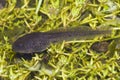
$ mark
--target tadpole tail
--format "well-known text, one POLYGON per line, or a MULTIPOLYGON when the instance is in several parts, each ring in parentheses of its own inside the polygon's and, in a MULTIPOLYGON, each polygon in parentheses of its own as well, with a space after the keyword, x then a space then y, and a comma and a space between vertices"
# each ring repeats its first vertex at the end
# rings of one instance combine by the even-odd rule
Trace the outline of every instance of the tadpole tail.
POLYGON ((49 39, 53 42, 64 41, 62 40, 70 41, 75 39, 79 40, 90 39, 94 38, 96 36, 103 36, 110 35, 111 34, 111 30, 81 30, 77 29, 79 30, 72 30, 74 31, 71 30, 60 32, 51 33, 51 39, 49 39))

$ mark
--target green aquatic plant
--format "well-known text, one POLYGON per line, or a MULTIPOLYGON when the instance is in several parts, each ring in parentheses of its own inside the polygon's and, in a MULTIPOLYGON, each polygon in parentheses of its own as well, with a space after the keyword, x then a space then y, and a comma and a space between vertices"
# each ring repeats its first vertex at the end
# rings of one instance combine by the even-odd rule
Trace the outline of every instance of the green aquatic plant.
POLYGON ((120 8, 120 1, 118 0, 61 0, 5 0, 0 0, 0 4, 3 4, 1 8, 0 9, 0 80, 79 80, 96 80, 100 79, 102 80, 106 79, 115 80, 119 80, 120 78, 120 53, 119 44, 120 44, 119 37, 119 33, 120 34, 119 30, 120 22, 119 24, 120 8), (45 32, 55 30, 61 28, 68 29, 72 27, 77 27, 79 26, 88 26, 92 29, 95 30, 99 29, 100 30, 104 30, 113 29, 111 35, 107 36, 97 36, 90 40, 80 40, 64 41, 60 43, 54 44, 50 44, 50 47, 47 48, 47 50, 39 53, 31 54, 26 54, 28 55, 22 54, 22 55, 13 51, 12 49, 12 45, 15 40, 19 37, 32 32, 45 32), (103 52, 100 53, 91 49, 91 47, 97 40, 97 42, 106 41, 110 41, 107 51, 103 52), (27 59, 24 57, 27 56, 27 59))

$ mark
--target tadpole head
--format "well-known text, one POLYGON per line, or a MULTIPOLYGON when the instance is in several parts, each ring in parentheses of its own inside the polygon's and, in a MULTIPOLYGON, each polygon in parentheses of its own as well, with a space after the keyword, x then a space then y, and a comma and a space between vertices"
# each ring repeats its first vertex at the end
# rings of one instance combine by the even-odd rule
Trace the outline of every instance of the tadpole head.
POLYGON ((22 39, 24 38, 20 38, 18 39, 14 42, 12 46, 12 50, 15 52, 22 53, 31 53, 31 49, 29 47, 31 46, 27 47, 28 43, 27 40, 22 39))
POLYGON ((12 48, 14 52, 23 53, 30 53, 41 52, 45 50, 49 45, 49 39, 48 41, 47 36, 42 33, 29 33, 31 34, 24 35, 24 36, 19 38, 13 43, 12 48))

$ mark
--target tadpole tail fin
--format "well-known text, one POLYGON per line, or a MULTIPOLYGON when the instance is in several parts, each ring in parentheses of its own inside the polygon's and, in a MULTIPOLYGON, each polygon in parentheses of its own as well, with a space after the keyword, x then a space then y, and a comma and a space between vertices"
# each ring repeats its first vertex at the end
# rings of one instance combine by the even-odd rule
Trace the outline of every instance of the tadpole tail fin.
POLYGON ((70 30, 66 31, 68 30, 60 32, 55 32, 54 34, 54 32, 50 34, 52 35, 50 40, 54 42, 60 41, 64 40, 69 41, 76 39, 79 40, 90 39, 96 36, 103 36, 110 35, 112 31, 110 30, 99 30, 85 29, 80 29, 76 30, 70 30))

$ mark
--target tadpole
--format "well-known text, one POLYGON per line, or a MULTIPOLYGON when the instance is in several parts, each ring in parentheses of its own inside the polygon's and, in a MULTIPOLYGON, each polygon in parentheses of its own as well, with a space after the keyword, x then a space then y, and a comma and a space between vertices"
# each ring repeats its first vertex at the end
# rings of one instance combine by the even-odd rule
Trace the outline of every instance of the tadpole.
POLYGON ((27 34, 19 38, 13 43, 12 47, 13 51, 20 53, 36 53, 41 52, 47 49, 50 45, 52 43, 62 42, 63 40, 68 41, 75 40, 73 39, 80 40, 89 39, 91 37, 95 37, 97 35, 101 35, 110 34, 111 31, 109 30, 96 30, 88 29, 78 28, 80 29, 76 29, 74 30, 70 29, 63 31, 47 32, 35 32, 27 34))

